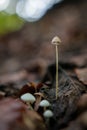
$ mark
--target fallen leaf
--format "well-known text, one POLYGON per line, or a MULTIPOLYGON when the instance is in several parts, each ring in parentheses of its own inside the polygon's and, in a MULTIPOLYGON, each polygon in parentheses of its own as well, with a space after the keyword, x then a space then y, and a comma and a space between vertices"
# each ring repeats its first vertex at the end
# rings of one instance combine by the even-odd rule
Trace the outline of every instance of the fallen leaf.
POLYGON ((27 72, 25 70, 21 70, 21 71, 10 74, 5 74, 1 76, 0 77, 0 82, 1 84, 10 83, 10 82, 13 83, 27 78, 27 72))
POLYGON ((4 99, 0 101, 0 130, 21 130, 19 129, 24 130, 44 130, 46 129, 42 118, 39 114, 34 111, 28 110, 25 104, 23 103, 18 99, 6 98, 8 99, 4 99))
POLYGON ((29 93, 34 94, 35 92, 39 92, 40 88, 44 85, 41 83, 36 84, 32 82, 29 82, 23 86, 20 90, 18 95, 19 97, 23 94, 25 93, 29 93))
POLYGON ((16 123, 17 119, 19 124, 19 122, 22 118, 22 111, 24 111, 24 107, 22 103, 18 101, 15 101, 17 100, 10 98, 6 98, 8 99, 4 99, 0 101, 0 130, 10 130, 10 127, 12 130, 11 125, 16 123))
POLYGON ((78 101, 77 105, 79 109, 82 109, 87 108, 87 93, 86 93, 82 95, 78 101))
POLYGON ((30 130, 46 130, 46 128, 43 122, 43 120, 41 116, 36 112, 32 110, 33 111, 29 111, 23 115, 24 117, 24 122, 29 129, 30 130))
POLYGON ((83 82, 83 84, 87 85, 87 68, 83 68, 81 69, 75 69, 75 71, 79 80, 82 82, 83 82))

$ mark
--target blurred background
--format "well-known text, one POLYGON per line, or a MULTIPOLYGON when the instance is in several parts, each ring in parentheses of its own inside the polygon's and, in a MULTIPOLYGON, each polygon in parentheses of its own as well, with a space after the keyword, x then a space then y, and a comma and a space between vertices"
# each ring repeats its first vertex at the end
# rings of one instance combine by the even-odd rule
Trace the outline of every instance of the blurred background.
MULTIPOLYGON (((27 71, 31 73, 35 72, 36 73, 41 77, 43 76, 47 68, 47 66, 55 62, 55 48, 51 45, 51 41, 53 37, 57 35, 61 38, 62 42, 60 46, 59 47, 59 63, 64 64, 68 63, 69 64, 74 64, 80 67, 85 66, 87 65, 87 54, 86 56, 87 48, 87 13, 86 15, 87 9, 87 1, 85 0, 43 0, 45 1, 39 0, 13 0, 15 1, 9 0, 0 0, 0 75, 7 74, 19 71, 20 70, 26 69, 27 71)), ((30 80, 34 80, 34 77, 30 76, 30 80)))

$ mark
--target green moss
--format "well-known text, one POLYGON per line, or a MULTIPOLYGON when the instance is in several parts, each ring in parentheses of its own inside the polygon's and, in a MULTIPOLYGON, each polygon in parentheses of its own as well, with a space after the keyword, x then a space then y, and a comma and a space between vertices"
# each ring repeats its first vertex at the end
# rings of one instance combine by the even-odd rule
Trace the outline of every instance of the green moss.
POLYGON ((1 12, 0 15, 0 34, 6 34, 6 33, 20 29, 23 25, 24 23, 25 22, 16 15, 9 15, 3 12, 1 12))

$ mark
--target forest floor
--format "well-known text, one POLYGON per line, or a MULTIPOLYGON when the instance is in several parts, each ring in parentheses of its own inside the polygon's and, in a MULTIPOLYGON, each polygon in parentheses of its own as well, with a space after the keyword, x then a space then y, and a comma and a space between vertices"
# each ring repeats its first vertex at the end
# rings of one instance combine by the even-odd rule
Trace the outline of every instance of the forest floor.
MULTIPOLYGON (((57 13, 55 8, 53 13, 49 15, 41 21, 35 25, 31 24, 26 24, 22 30, 8 34, 0 38, 0 130, 73 130, 71 129, 78 130, 87 130, 87 32, 84 26, 79 25, 84 25, 81 20, 78 27, 76 23, 77 18, 73 15, 72 11, 70 12, 66 10, 71 8, 66 7, 65 9, 67 13, 64 16, 61 10, 62 14, 58 23, 59 25, 57 26, 56 20, 53 19, 53 15, 57 13), (57 31, 60 26, 61 29, 59 30, 61 37, 65 35, 65 41, 63 41, 59 47, 59 71, 58 69, 59 77, 58 82, 59 86, 58 93, 58 97, 56 100, 56 92, 55 85, 56 87, 55 78, 56 71, 55 58, 55 48, 51 45, 50 40, 54 37, 52 37, 57 31), (44 118, 43 114, 45 110, 40 105, 39 107, 40 102, 45 99, 50 102, 50 106, 45 109, 53 111, 53 116, 49 118, 44 118), (30 106, 21 100, 21 96, 26 93, 30 93, 35 96, 36 100, 32 105, 32 109, 31 111, 30 106), (42 98, 36 96, 36 93, 39 93, 43 95, 42 98), (48 31, 53 28, 55 31, 56 29, 55 33, 48 31), (45 31, 43 25, 49 29, 45 31), (67 22, 67 17, 70 17, 70 21, 67 22), (69 13, 71 13, 73 18, 71 18, 69 13), (73 22, 73 28, 70 27, 73 22), (48 27, 48 20, 50 21, 48 27), (38 33, 36 32, 38 27, 38 33), (65 20, 63 23, 63 19, 65 20)), ((82 12, 81 16, 83 19, 85 16, 82 12)), ((83 11, 84 6, 86 8, 85 3, 82 9, 81 7, 81 11, 83 11)))

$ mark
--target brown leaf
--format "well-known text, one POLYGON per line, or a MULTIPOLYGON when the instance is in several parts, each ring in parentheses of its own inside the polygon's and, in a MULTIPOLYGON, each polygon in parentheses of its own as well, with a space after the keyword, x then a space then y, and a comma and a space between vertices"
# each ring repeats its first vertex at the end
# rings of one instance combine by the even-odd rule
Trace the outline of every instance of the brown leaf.
POLYGON ((0 102, 0 130, 10 130, 12 124, 16 123, 17 119, 19 124, 19 122, 22 118, 22 111, 24 111, 24 107, 22 103, 14 99, 8 98, 6 99, 5 99, 1 101, 0 102))
POLYGON ((5 74, 1 76, 0 77, 0 82, 1 84, 10 83, 10 82, 13 83, 27 78, 27 72, 25 70, 21 70, 21 71, 10 74, 5 74))
POLYGON ((20 97, 22 94, 26 93, 30 92, 28 93, 34 94, 34 93, 39 91, 39 89, 44 85, 41 83, 36 84, 32 82, 27 82, 29 83, 25 84, 19 92, 18 96, 20 97))
POLYGON ((43 83, 38 83, 36 86, 36 91, 38 92, 43 85, 43 83))
POLYGON ((28 83, 29 84, 25 84, 21 89, 19 92, 18 96, 20 97, 22 94, 27 93, 31 93, 31 94, 35 93, 35 87, 28 83))
POLYGON ((8 99, 5 99, 1 101, 0 102, 0 130, 21 130, 19 129, 24 130, 45 130, 45 126, 42 119, 40 115, 34 111, 31 111, 27 109, 26 105, 23 104, 25 103, 23 103, 18 99, 6 98, 8 99))
POLYGON ((24 114, 24 122, 29 129, 30 130, 46 130, 46 128, 40 115, 36 114, 38 113, 36 112, 32 110, 33 111, 26 111, 28 112, 24 114))
POLYGON ((82 95, 79 100, 77 106, 78 104, 78 108, 81 109, 87 108, 87 93, 86 93, 82 95))
POLYGON ((87 85, 87 68, 84 68, 80 69, 75 69, 75 71, 77 75, 78 79, 86 85, 87 85))

